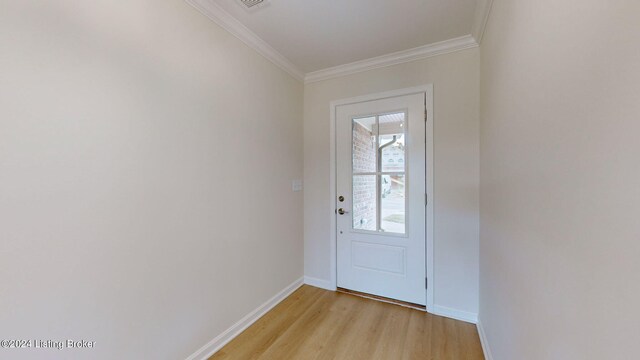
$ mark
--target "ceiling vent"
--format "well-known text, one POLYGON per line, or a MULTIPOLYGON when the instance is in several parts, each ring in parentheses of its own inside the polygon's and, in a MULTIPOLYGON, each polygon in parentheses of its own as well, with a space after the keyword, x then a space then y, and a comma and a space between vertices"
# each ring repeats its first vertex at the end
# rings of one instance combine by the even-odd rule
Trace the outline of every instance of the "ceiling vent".
POLYGON ((268 2, 268 0, 239 0, 239 1, 246 9, 253 10, 265 6, 268 2))

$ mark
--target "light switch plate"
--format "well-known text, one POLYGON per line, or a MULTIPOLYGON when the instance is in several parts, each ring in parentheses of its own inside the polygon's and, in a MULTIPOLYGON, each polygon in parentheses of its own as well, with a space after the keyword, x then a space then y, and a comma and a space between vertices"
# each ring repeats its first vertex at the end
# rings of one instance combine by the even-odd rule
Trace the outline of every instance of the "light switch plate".
POLYGON ((298 179, 296 179, 292 181, 292 191, 297 192, 302 191, 303 189, 303 185, 302 180, 298 179))

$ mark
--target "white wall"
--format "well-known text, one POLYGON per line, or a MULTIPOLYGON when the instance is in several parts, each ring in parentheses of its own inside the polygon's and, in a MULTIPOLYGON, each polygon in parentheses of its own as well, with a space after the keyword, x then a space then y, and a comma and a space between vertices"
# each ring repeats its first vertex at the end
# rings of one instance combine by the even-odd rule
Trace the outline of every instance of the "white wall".
POLYGON ((184 359, 303 274, 302 194, 291 192, 291 179, 302 178, 302 122, 303 86, 182 1, 131 0, 126 2, 66 0, 0 0, 0 247, 0 339, 82 339, 96 341, 96 349, 80 351, 0 350, 0 358, 31 359, 62 357, 66 359, 184 359))
POLYGON ((481 51, 481 243, 480 318, 495 360, 567 360, 638 359, 640 312, 640 184, 640 2, 633 0, 508 1, 495 0, 481 51))
POLYGON ((304 174, 305 184, 304 205, 305 275, 328 285, 330 278, 330 220, 334 213, 330 203, 329 152, 330 130, 329 103, 333 100, 434 83, 435 112, 435 203, 435 279, 432 284, 435 288, 434 300, 436 305, 473 314, 477 313, 478 275, 478 170, 478 128, 479 52, 477 48, 464 51, 309 84, 305 85, 304 108, 304 174))

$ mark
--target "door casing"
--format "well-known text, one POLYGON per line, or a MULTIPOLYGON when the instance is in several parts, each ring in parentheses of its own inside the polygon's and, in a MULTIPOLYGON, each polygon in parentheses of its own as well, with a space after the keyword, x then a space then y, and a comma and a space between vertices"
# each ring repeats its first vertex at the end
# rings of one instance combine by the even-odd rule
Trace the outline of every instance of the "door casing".
POLYGON ((330 207, 327 212, 331 214, 330 221, 330 289, 337 290, 337 228, 335 211, 336 187, 337 182, 336 173, 336 107, 338 106, 420 93, 425 93, 427 117, 425 129, 425 136, 426 140, 425 155, 426 162, 425 167, 427 175, 425 181, 428 202, 426 208, 425 230, 426 238, 426 271, 428 282, 426 290, 426 308, 427 312, 433 312, 435 279, 434 278, 434 167, 434 136, 433 131, 434 117, 433 94, 433 83, 421 86, 401 89, 333 101, 330 104, 330 207))

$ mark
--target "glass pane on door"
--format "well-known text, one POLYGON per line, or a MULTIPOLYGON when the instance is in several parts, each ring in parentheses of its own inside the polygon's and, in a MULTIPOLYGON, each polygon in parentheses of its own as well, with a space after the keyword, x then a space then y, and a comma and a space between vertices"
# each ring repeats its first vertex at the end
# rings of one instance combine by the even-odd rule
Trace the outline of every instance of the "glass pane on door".
POLYGON ((401 111, 371 116, 355 117, 352 121, 352 197, 353 229, 406 235, 406 206, 405 197, 406 179, 405 175, 407 167, 405 153, 406 123, 406 112, 401 111))
POLYGON ((353 229, 375 231, 377 230, 377 203, 377 175, 355 175, 353 178, 353 229))
POLYGON ((353 171, 355 173, 363 173, 376 172, 377 166, 377 147, 376 116, 356 119, 353 120, 352 144, 353 171))
POLYGON ((393 175, 381 175, 381 192, 380 196, 381 200, 381 205, 380 209, 381 217, 381 230, 385 232, 405 234, 405 214, 406 210, 405 189, 405 175, 401 174, 395 174, 393 175))
POLYGON ((405 131, 406 127, 405 122, 405 113, 395 113, 379 116, 379 136, 380 160, 381 164, 379 172, 405 172, 405 131))

